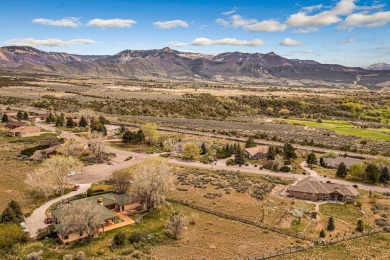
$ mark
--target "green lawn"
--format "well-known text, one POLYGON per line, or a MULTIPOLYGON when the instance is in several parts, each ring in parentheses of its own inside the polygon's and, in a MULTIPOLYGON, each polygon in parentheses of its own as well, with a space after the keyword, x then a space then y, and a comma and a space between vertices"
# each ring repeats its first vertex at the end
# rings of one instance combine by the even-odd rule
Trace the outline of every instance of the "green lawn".
POLYGON ((49 137, 56 137, 57 135, 56 133, 48 132, 42 132, 41 135, 32 137, 22 137, 24 138, 17 137, 13 137, 8 135, 4 135, 1 137, 3 140, 11 142, 12 141, 37 141, 45 139, 49 137))
POLYGON ((298 124, 307 126, 332 130, 339 133, 353 135, 364 138, 385 141, 390 141, 390 129, 374 129, 370 128, 364 129, 358 127, 346 121, 325 120, 321 123, 314 121, 294 119, 284 119, 281 121, 293 124, 298 124))
POLYGON ((327 204, 320 205, 320 213, 327 216, 333 216, 333 217, 344 221, 352 224, 356 223, 357 219, 363 217, 362 213, 355 205, 351 204, 345 204, 325 203, 327 204))

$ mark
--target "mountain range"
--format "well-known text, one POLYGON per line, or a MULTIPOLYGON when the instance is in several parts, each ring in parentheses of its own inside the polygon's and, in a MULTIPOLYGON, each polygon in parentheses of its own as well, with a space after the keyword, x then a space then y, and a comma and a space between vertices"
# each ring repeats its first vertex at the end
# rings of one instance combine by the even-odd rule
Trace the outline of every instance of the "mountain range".
POLYGON ((336 64, 324 64, 311 60, 288 59, 280 56, 273 52, 264 54, 258 53, 252 53, 230 52, 213 55, 176 51, 166 47, 162 49, 146 50, 125 50, 114 55, 86 55, 70 54, 62 52, 47 52, 25 46, 8 46, 0 48, 0 70, 66 75, 84 75, 98 77, 122 77, 134 79, 155 79, 197 81, 205 81, 266 84, 285 84, 305 86, 318 85, 322 86, 359 85, 371 88, 390 86, 390 73, 380 68, 373 71, 357 67, 347 67, 336 64))

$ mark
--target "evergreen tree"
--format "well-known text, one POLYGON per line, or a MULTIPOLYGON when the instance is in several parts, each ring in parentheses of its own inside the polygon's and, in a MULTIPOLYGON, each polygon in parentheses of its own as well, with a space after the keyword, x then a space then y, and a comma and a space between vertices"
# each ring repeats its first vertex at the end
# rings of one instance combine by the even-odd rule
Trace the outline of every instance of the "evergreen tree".
POLYGON ((269 148, 267 154, 267 160, 274 160, 276 155, 276 150, 274 146, 269 146, 269 148))
POLYGON ((108 120, 103 116, 99 116, 99 122, 104 125, 106 124, 110 124, 109 120, 108 120))
POLYGON ((390 176, 388 167, 384 166, 386 167, 383 167, 381 172, 380 181, 381 183, 385 183, 389 181, 390 181, 390 176))
POLYGON ((238 151, 240 152, 237 152, 235 156, 234 161, 236 164, 241 165, 245 164, 245 156, 243 151, 238 151))
POLYGON ((58 118, 57 116, 56 123, 56 127, 60 126, 64 126, 65 121, 65 117, 63 113, 61 113, 61 114, 58 118))
POLYGON ((25 111, 23 115, 23 119, 26 120, 30 119, 29 118, 28 112, 25 111))
POLYGON ((15 200, 11 200, 8 204, 8 207, 10 207, 14 213, 16 218, 17 218, 19 222, 18 223, 22 222, 23 220, 24 222, 24 217, 23 212, 19 204, 15 200))
POLYGON ((75 123, 71 117, 70 116, 67 120, 66 125, 67 128, 71 128, 75 127, 76 124, 75 123))
POLYGON ((331 215, 328 220, 327 229, 327 230, 331 231, 335 230, 335 226, 333 217, 331 215))
POLYGON ((325 158, 321 157, 319 163, 320 161, 320 165, 324 167, 325 166, 324 159, 325 158))
POLYGON ((358 219, 357 224, 356 230, 360 232, 362 232, 364 229, 363 220, 362 219, 358 219))
POLYGON ((17 113, 17 117, 16 115, 18 121, 21 121, 23 118, 23 112, 22 111, 18 111, 17 113))
POLYGON ((381 172, 379 168, 375 165, 374 164, 370 164, 368 165, 367 165, 364 176, 365 179, 369 180, 373 183, 375 183, 379 181, 381 176, 381 172))
POLYGON ((317 164, 317 159, 315 154, 314 153, 310 153, 307 157, 307 160, 306 161, 308 165, 313 165, 317 164))
POLYGON ((201 155, 203 155, 207 154, 207 149, 204 142, 203 142, 201 146, 201 155))
POLYGON ((9 121, 9 119, 6 113, 5 112, 2 116, 1 122, 2 121, 4 123, 10 122, 9 121))
POLYGON ((256 147, 257 145, 253 137, 249 137, 247 141, 246 140, 245 148, 247 148, 256 147))
POLYGON ((84 116, 83 115, 80 119, 79 124, 79 126, 84 128, 89 125, 88 124, 88 123, 84 116))
POLYGON ((338 167, 336 174, 339 177, 345 177, 347 174, 347 170, 346 166, 344 162, 341 162, 338 167))
POLYGON ((283 151, 286 158, 291 159, 296 159, 297 157, 295 150, 295 148, 289 143, 285 143, 284 148, 283 146, 283 151))
POLYGON ((320 235, 319 235, 321 238, 325 238, 325 232, 323 228, 320 232, 320 235))
POLYGON ((15 215, 14 211, 10 208, 12 207, 7 206, 2 213, 0 217, 0 223, 14 223, 19 224, 18 219, 15 215))
POLYGON ((51 121, 51 112, 47 118, 46 118, 45 122, 49 124, 51 121))

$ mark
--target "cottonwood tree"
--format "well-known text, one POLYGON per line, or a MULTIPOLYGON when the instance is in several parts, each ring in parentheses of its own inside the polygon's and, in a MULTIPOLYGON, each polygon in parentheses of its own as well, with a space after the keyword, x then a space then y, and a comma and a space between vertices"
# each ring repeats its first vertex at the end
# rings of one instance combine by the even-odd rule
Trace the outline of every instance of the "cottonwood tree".
POLYGON ((78 142, 74 139, 71 139, 67 141, 57 149, 58 152, 64 155, 69 156, 75 156, 82 152, 84 148, 82 144, 78 142))
POLYGON ((359 163, 357 164, 353 164, 351 165, 348 173, 349 173, 349 175, 359 178, 363 178, 365 173, 366 167, 367 166, 363 163, 359 163))
POLYGON ((70 184, 70 179, 68 174, 73 171, 81 171, 82 167, 82 163, 76 158, 71 156, 56 155, 44 161, 42 165, 45 170, 46 170, 48 174, 47 178, 53 178, 59 191, 61 192, 63 196, 65 188, 70 184))
POLYGON ((166 233, 169 237, 174 239, 178 239, 182 232, 185 226, 185 220, 183 216, 178 212, 176 212, 172 214, 169 219, 166 226, 166 233))
POLYGON ((193 142, 188 142, 184 144, 182 154, 183 158, 191 161, 199 159, 201 151, 197 143, 193 142))
POLYGON ((114 171, 111 177, 111 181, 113 184, 115 191, 121 194, 126 193, 131 185, 132 177, 132 173, 127 169, 124 170, 114 171))
POLYGON ((55 189, 56 185, 54 178, 50 178, 50 173, 45 169, 43 168, 39 168, 32 172, 27 174, 25 182, 29 191, 34 194, 45 198, 47 200, 49 196, 53 194, 55 189))
POLYGON ((283 168, 284 162, 283 157, 280 155, 276 155, 274 160, 273 163, 273 167, 275 170, 279 170, 282 166, 283 168))
POLYGON ((105 143, 103 142, 103 138, 102 134, 97 133, 93 133, 89 136, 89 140, 88 144, 89 148, 94 155, 98 163, 100 163, 104 161, 105 153, 105 143))
POLYGON ((62 229, 66 234, 77 233, 82 234, 86 233, 88 238, 92 237, 98 230, 101 226, 99 215, 101 205, 100 205, 95 201, 79 201, 72 204, 67 204, 62 208, 63 216, 61 219, 62 229))
POLYGON ((146 142, 147 141, 150 145, 155 144, 158 138, 157 124, 155 123, 147 123, 143 125, 140 128, 144 134, 146 142))
POLYGON ((151 210, 159 208, 163 204, 165 200, 165 193, 168 191, 173 189, 174 185, 174 177, 169 166, 167 159, 159 157, 152 157, 145 159, 142 163, 137 165, 134 171, 133 176, 133 180, 131 185, 131 189, 136 197, 140 200, 146 210, 151 210))

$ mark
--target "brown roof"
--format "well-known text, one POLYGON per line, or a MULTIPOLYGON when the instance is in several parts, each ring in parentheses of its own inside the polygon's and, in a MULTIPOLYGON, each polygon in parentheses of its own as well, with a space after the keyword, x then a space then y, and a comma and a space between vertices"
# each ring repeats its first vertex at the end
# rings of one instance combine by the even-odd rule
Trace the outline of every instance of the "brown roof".
POLYGON ((28 122, 18 121, 11 121, 7 123, 6 126, 6 127, 10 128, 14 128, 26 125, 27 123, 28 122))
POLYGON ((309 177, 303 179, 297 182, 297 184, 288 188, 287 191, 294 191, 306 193, 317 194, 329 194, 335 192, 337 192, 343 195, 348 196, 357 196, 357 190, 353 187, 341 184, 329 183, 324 183, 313 177, 309 176, 309 177))
POLYGON ((269 146, 264 145, 262 146, 258 146, 249 148, 245 148, 244 151, 245 151, 252 156, 254 156, 259 153, 266 154, 268 151, 269 150, 269 146))
POLYGON ((40 127, 36 126, 20 126, 22 127, 18 127, 9 131, 12 133, 27 133, 40 132, 40 127))

